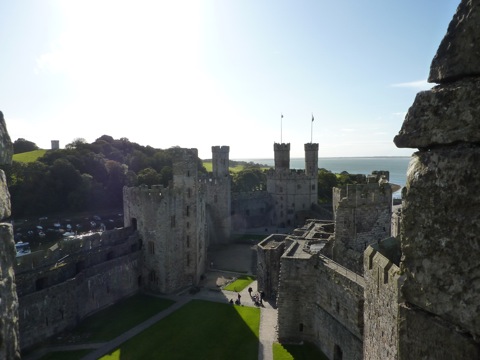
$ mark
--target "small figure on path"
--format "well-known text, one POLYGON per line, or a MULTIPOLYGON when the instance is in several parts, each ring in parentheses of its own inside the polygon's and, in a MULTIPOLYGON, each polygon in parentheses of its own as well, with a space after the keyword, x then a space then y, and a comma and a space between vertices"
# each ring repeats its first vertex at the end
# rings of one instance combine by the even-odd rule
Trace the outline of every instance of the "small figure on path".
POLYGON ((241 297, 240 293, 238 293, 238 304, 240 304, 240 301, 241 297))
POLYGON ((263 301, 265 297, 265 294, 263 290, 260 292, 260 304, 263 305, 263 301))
POLYGON ((252 293, 253 289, 250 287, 249 286, 248 290, 250 297, 252 297, 252 293))
POLYGON ((232 300, 231 298, 229 302, 232 306, 234 303, 233 298, 232 300))

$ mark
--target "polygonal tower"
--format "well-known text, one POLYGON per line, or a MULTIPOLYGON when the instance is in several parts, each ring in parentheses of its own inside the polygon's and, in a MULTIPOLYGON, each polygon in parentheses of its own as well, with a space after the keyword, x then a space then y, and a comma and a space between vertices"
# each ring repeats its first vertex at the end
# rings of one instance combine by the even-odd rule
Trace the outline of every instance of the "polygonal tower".
POLYGON ((317 176, 318 170, 318 152, 319 144, 317 143, 307 143, 304 145, 305 153, 305 172, 307 176, 317 176))
POLYGON ((213 244, 221 244, 228 243, 231 239, 231 178, 229 172, 229 146, 212 146, 212 177, 208 179, 207 186, 207 214, 209 221, 213 226, 209 226, 208 241, 208 245, 213 244))
POLYGON ((229 175, 229 146, 212 146, 212 171, 214 177, 224 177, 229 175))
POLYGON ((277 171, 289 171, 290 165, 290 143, 274 143, 274 148, 275 170, 277 171))

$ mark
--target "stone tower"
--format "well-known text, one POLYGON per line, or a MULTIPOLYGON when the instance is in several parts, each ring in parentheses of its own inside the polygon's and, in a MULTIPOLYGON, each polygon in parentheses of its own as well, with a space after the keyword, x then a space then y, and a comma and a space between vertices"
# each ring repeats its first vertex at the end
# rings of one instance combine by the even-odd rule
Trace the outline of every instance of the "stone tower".
POLYGON ((439 84, 430 90, 418 93, 394 142, 399 147, 420 149, 412 155, 407 174, 407 183, 404 191, 401 228, 400 232, 403 257, 399 268, 406 276, 400 293, 405 300, 401 306, 399 322, 399 359, 480 359, 480 269, 478 262, 480 251, 480 147, 480 6, 480 0, 462 0, 432 62, 428 81, 439 84))
POLYGON ((218 177, 224 177, 229 175, 229 146, 212 146, 212 168, 213 176, 217 178, 218 177))
POLYGON ((143 241, 142 285, 146 290, 157 293, 172 293, 186 287, 198 285, 201 275, 205 272, 206 256, 206 217, 205 184, 198 178, 198 158, 196 149, 183 149, 179 148, 173 150, 173 182, 166 188, 160 186, 129 188, 124 188, 124 212, 125 226, 136 226, 143 241))
MULTIPOLYGON (((9 223, 0 223, 0 359, 20 359, 19 329, 18 324, 18 303, 14 275, 15 250, 12 225, 9 223)), ((0 164, 10 164, 13 151, 11 140, 7 131, 5 122, 2 111, 0 114, 0 164)), ((7 218, 11 215, 10 198, 4 172, 0 169, 0 220, 7 218)))
POLYGON ((319 144, 317 143, 307 143, 304 145, 305 153, 305 171, 307 176, 317 176, 318 172, 318 154, 319 144))
POLYGON ((215 244, 228 243, 231 239, 231 179, 229 171, 229 146, 212 146, 212 177, 207 180, 207 196, 208 222, 209 224, 208 245, 215 244))
POLYGON ((51 140, 51 150, 58 150, 60 149, 59 140, 51 140))
POLYGON ((318 198, 318 191, 317 187, 318 177, 318 144, 305 144, 305 160, 306 170, 300 170, 290 169, 290 144, 283 144, 274 143, 275 167, 267 172, 267 191, 272 198, 273 204, 273 210, 271 214, 270 225, 283 228, 296 226, 304 222, 305 218, 309 216, 312 205, 317 204, 318 198))
POLYGON ((290 165, 290 144, 288 143, 274 143, 274 154, 275 170, 278 171, 289 171, 290 165))

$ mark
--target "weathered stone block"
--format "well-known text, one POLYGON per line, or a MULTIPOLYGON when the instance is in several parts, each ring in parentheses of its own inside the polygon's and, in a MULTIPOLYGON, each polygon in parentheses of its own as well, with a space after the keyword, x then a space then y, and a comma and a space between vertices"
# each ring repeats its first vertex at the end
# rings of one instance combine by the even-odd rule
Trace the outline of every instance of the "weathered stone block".
POLYGON ((12 160, 13 148, 11 140, 7 130, 6 125, 3 114, 0 110, 0 164, 10 164, 12 160))
POLYGON ((406 116, 400 132, 394 139, 395 146, 402 148, 430 148, 435 145, 450 144, 461 142, 480 142, 480 79, 466 79, 449 84, 436 86, 431 90, 418 93, 406 116))
POLYGON ((404 199, 403 218, 401 227, 403 256, 401 267, 407 277, 401 293, 407 301, 431 313, 438 315, 477 336, 480 334, 480 303, 477 298, 480 291, 480 267, 478 261, 478 256, 480 249, 480 190, 480 147, 463 145, 454 148, 450 147, 415 153, 411 160, 407 174, 407 183, 404 199))
POLYGON ((447 33, 442 41, 432 62, 429 77, 429 82, 443 83, 452 81, 465 76, 480 75, 480 5, 478 0, 470 0, 466 1, 462 1, 448 28, 447 33))

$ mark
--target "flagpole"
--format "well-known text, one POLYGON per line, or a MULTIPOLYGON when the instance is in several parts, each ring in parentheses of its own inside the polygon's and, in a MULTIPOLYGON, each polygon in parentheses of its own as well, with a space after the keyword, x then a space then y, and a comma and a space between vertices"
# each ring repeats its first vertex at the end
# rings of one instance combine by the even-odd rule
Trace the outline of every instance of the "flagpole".
POLYGON ((282 130, 283 122, 283 114, 281 114, 281 140, 280 142, 282 145, 283 141, 283 132, 282 134, 283 128, 282 130))
POLYGON ((314 117, 312 112, 311 128, 311 143, 313 143, 313 127, 314 117))

